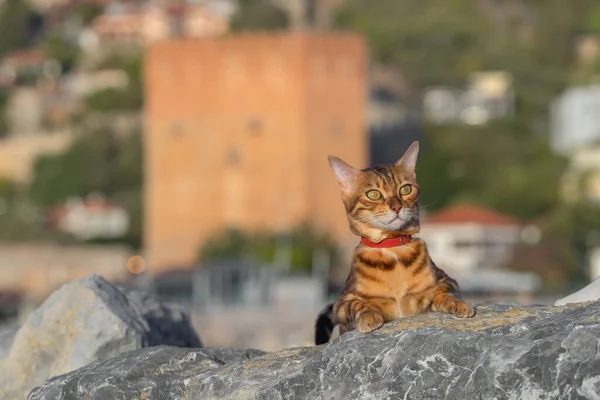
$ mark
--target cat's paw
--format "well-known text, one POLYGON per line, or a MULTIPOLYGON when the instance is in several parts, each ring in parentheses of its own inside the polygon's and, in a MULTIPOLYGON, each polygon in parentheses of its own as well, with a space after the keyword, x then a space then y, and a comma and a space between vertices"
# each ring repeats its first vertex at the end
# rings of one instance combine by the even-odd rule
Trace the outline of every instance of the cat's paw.
POLYGON ((357 330, 362 333, 368 333, 373 331, 379 328, 384 324, 384 320, 382 315, 372 312, 365 312, 360 315, 357 321, 357 330))
POLYGON ((451 296, 453 297, 448 297, 442 307, 442 310, 446 312, 454 315, 460 318, 472 318, 475 314, 475 310, 473 306, 469 303, 461 299, 451 296))
POLYGON ((468 302, 461 299, 456 299, 455 301, 455 305, 453 314, 461 318, 470 318, 474 316, 475 314, 475 310, 473 306, 469 303, 468 302))

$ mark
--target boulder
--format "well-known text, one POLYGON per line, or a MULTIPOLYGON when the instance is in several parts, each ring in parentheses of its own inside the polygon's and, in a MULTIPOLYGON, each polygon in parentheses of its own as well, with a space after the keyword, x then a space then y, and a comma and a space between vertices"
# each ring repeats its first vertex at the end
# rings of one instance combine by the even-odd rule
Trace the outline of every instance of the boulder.
POLYGON ((107 359, 129 351, 151 346, 164 345, 187 347, 202 347, 201 343, 184 312, 168 306, 140 292, 128 291, 115 286, 98 276, 90 276, 64 285, 55 292, 36 310, 31 314, 16 334, 6 356, 0 360, 0 399, 22 399, 36 386, 53 376, 73 371, 95 361, 107 359))
POLYGON ((164 347, 138 350, 92 364, 68 374, 52 378, 30 394, 29 400, 187 399, 262 399, 464 399, 600 399, 600 302, 565 307, 492 305, 479 307, 474 319, 461 320, 447 314, 434 313, 407 318, 388 324, 370 334, 348 332, 327 345, 289 349, 272 353, 215 349, 187 349, 164 347))
POLYGON ((10 348, 12 344, 17 331, 18 331, 18 327, 14 327, 4 327, 0 329, 0 360, 7 356, 10 348))
POLYGON ((568 304, 600 300, 600 278, 597 278, 586 286, 578 291, 558 300, 553 304, 556 306, 560 306, 568 304))

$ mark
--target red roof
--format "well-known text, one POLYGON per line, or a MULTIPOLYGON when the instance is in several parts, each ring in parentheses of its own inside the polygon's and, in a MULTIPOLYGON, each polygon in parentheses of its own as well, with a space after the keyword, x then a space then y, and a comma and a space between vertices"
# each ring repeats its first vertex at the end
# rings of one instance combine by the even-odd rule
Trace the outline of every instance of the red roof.
POLYGON ((468 204, 459 204, 461 205, 452 206, 430 215, 424 219, 424 223, 431 224, 448 224, 475 223, 485 225, 521 225, 520 221, 510 216, 480 206, 468 204))
POLYGON ((46 57, 43 51, 39 49, 34 48, 32 49, 18 50, 5 55, 4 60, 6 62, 15 63, 21 65, 39 64, 44 61, 46 57))

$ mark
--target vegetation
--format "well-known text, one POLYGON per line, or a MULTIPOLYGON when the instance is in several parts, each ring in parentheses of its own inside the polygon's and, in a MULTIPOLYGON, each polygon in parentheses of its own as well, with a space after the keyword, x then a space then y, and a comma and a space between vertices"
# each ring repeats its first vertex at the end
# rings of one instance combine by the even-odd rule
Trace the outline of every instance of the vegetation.
POLYGON ((302 226, 287 233, 276 234, 263 232, 253 233, 246 233, 236 230, 228 230, 221 235, 208 241, 203 245, 199 255, 200 261, 242 258, 247 258, 266 263, 277 263, 277 249, 290 249, 290 264, 292 271, 310 271, 313 263, 313 254, 318 251, 326 252, 335 261, 337 254, 336 245, 332 239, 324 235, 317 233, 307 226, 302 226))
POLYGON ((8 135, 8 125, 6 113, 6 106, 8 102, 8 91, 0 88, 0 138, 8 135))
POLYGON ((281 29, 287 26, 288 22, 288 16, 280 7, 276 6, 272 0, 240 0, 238 3, 239 10, 234 16, 231 22, 231 26, 233 31, 250 30, 268 30, 281 29))
POLYGON ((35 206, 48 207, 58 204, 72 196, 83 197, 93 192, 100 192, 123 207, 130 213, 131 225, 127 241, 137 246, 141 244, 142 151, 141 132, 135 132, 123 138, 119 138, 107 128, 102 128, 82 135, 63 153, 55 155, 46 155, 39 158, 34 165, 33 178, 28 191, 29 197, 35 206))
POLYGON ((70 43, 63 37, 59 31, 52 31, 47 34, 41 43, 41 47, 43 50, 45 55, 49 58, 57 60, 60 64, 63 72, 70 72, 75 65, 79 56, 79 49, 76 43, 70 43))
POLYGON ((0 56, 12 51, 20 49, 29 43, 29 36, 31 28, 31 23, 35 17, 26 0, 12 0, 3 2, 4 4, 0 9, 0 56))
POLYGON ((131 111, 140 110, 143 104, 143 86, 141 74, 143 60, 141 56, 131 56, 127 57, 119 56, 112 56, 105 60, 98 68, 103 69, 111 68, 123 70, 127 75, 129 82, 128 86, 122 89, 106 89, 90 94, 85 101, 87 110, 94 112, 131 111))

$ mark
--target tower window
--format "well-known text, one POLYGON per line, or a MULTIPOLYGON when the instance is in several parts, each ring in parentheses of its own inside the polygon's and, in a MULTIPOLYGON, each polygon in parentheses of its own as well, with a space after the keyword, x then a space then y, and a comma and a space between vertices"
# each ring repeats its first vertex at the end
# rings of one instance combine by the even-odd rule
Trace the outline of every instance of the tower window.
POLYGON ((248 122, 247 127, 250 134, 254 135, 258 135, 263 132, 262 131, 263 126, 262 122, 259 118, 255 117, 252 117, 248 122))

